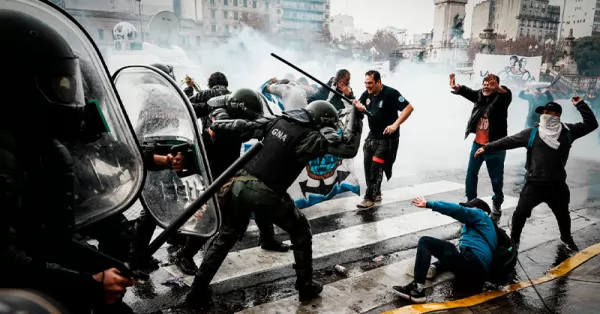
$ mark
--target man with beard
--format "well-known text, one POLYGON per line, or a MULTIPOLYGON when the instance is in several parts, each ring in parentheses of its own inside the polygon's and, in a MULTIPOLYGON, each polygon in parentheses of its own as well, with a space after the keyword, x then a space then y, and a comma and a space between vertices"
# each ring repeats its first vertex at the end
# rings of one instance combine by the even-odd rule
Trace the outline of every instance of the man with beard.
MULTIPOLYGON (((349 86, 351 77, 349 71, 345 69, 342 69, 337 72, 335 77, 333 77, 328 81, 327 85, 336 90, 345 96, 350 99, 356 99, 350 87, 349 86)), ((340 96, 332 92, 328 89, 324 87, 320 87, 314 95, 308 97, 307 103, 311 103, 317 100, 324 100, 330 103, 339 111, 345 109, 346 105, 351 107, 351 104, 347 104, 340 96)))
POLYGON ((299 293, 299 301, 304 302, 313 299, 323 290, 322 283, 313 280, 312 253, 312 235, 309 222, 296 206, 287 191, 310 160, 329 154, 345 158, 351 158, 355 156, 359 148, 362 125, 360 119, 362 114, 353 107, 349 113, 353 123, 348 123, 345 132, 348 136, 338 135, 337 125, 339 120, 337 110, 330 104, 324 101, 315 101, 305 108, 285 111, 281 116, 264 118, 251 122, 243 120, 229 120, 217 121, 210 127, 217 135, 231 133, 240 135, 244 138, 262 138, 264 147, 259 154, 249 161, 239 173, 227 183, 219 193, 223 204, 223 222, 220 233, 205 255, 187 298, 187 303, 198 304, 209 300, 209 285, 232 247, 245 233, 252 213, 271 217, 272 221, 290 235, 295 262, 294 268, 298 277, 295 286, 299 293))
POLYGON ((553 102, 554 99, 551 93, 546 89, 539 90, 535 88, 533 91, 526 87, 524 90, 519 93, 519 98, 528 101, 529 105, 528 109, 528 113, 525 124, 525 128, 530 128, 539 122, 540 115, 536 113, 536 108, 544 105, 549 102, 553 102))
POLYGON ((491 181, 494 194, 493 199, 492 219, 498 221, 501 216, 501 206, 504 200, 503 187, 504 163, 506 155, 505 151, 490 152, 482 156, 484 158, 474 158, 475 152, 488 143, 499 139, 507 135, 507 128, 508 108, 512 100, 512 94, 508 87, 499 85, 500 81, 499 77, 493 74, 486 76, 483 81, 482 89, 476 91, 464 86, 456 84, 454 72, 450 76, 450 85, 452 93, 460 95, 475 104, 468 122, 465 134, 465 140, 470 133, 474 133, 475 137, 472 147, 466 177, 466 193, 467 201, 477 198, 478 175, 483 162, 485 161, 491 181))
POLYGON ((531 215, 533 208, 544 202, 550 207, 557 220, 561 236, 561 242, 571 250, 579 251, 571 235, 571 220, 569 210, 570 192, 566 182, 567 174, 565 168, 572 145, 572 142, 592 132, 598 127, 598 123, 593 113, 587 104, 579 96, 572 97, 572 102, 583 118, 583 122, 571 124, 561 122, 562 107, 558 103, 551 102, 536 109, 537 113, 541 115, 539 124, 535 127, 526 129, 512 136, 506 137, 493 141, 478 149, 474 155, 475 159, 481 155, 523 147, 527 148, 525 184, 521 192, 518 204, 512 219, 511 232, 511 239, 516 248, 519 244, 521 233, 526 221, 531 215))
MULTIPOLYGON (((213 109, 207 117, 210 124, 205 127, 205 138, 204 143, 213 179, 217 178, 239 158, 243 141, 240 137, 232 134, 215 134, 209 127, 217 121, 235 119, 241 119, 252 121, 262 116, 263 112, 263 103, 258 93, 250 89, 240 89, 231 94, 212 98, 208 101, 207 106, 213 109)), ((285 252, 289 251, 289 246, 276 239, 273 223, 269 216, 257 214, 255 221, 260 232, 259 244, 262 249, 279 252, 285 252)), ((184 273, 192 275, 199 271, 193 260, 193 258, 206 242, 206 239, 188 236, 186 244, 176 255, 176 264, 184 273)))
POLYGON ((363 146, 365 175, 367 187, 363 201, 356 206, 364 209, 373 207, 376 202, 381 202, 381 187, 384 171, 389 181, 392 174, 392 168, 396 157, 399 141, 399 126, 406 121, 415 109, 396 89, 382 84, 381 77, 378 71, 370 70, 365 75, 365 86, 366 90, 355 103, 359 103, 372 113, 372 117, 368 117, 370 132, 363 146), (400 110, 401 114, 397 115, 400 110))

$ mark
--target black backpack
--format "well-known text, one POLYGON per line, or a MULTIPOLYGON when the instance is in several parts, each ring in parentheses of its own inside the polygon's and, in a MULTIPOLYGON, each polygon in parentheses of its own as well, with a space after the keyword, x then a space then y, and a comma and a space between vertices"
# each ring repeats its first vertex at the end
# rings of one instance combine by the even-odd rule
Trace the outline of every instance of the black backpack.
MULTIPOLYGON (((487 281, 496 285, 503 285, 509 282, 514 273, 517 260, 518 250, 514 247, 510 238, 502 228, 498 227, 496 223, 493 223, 497 234, 497 244, 496 249, 492 251, 493 256, 489 271, 489 275, 487 281)), ((491 245, 487 239, 479 230, 474 228, 474 230, 480 234, 491 248, 491 245)))

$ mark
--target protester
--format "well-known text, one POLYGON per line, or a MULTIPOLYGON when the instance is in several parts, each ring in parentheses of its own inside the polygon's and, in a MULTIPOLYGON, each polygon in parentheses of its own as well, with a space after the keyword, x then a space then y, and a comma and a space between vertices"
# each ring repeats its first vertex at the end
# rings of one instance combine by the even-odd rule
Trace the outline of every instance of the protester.
MULTIPOLYGON (((349 87, 350 81, 351 76, 349 71, 345 69, 342 69, 337 72, 335 77, 333 77, 328 81, 327 85, 339 92, 349 99, 355 99, 354 95, 351 88, 349 87)), ((307 102, 310 103, 317 100, 323 100, 327 101, 333 105, 338 111, 346 108, 346 106, 352 106, 345 101, 338 95, 334 93, 328 89, 324 87, 320 87, 317 91, 313 96, 308 97, 307 102)))
POLYGON ((381 187, 384 171, 389 181, 392 174, 392 169, 396 156, 399 143, 399 128, 410 116, 415 108, 396 89, 382 84, 381 76, 378 71, 370 70, 365 75, 365 86, 366 90, 355 103, 365 107, 373 116, 368 118, 370 132, 363 146, 364 156, 365 177, 367 184, 367 188, 363 201, 356 206, 360 208, 370 208, 382 200, 381 187), (399 110, 401 114, 397 115, 399 110))
POLYGON ((483 79, 482 89, 476 91, 464 86, 456 84, 454 72, 450 76, 450 85, 452 93, 460 95, 475 104, 468 122, 465 136, 465 140, 471 132, 475 134, 475 138, 472 147, 466 177, 466 196, 468 201, 477 197, 478 174, 483 163, 485 161, 491 181, 494 194, 492 218, 497 221, 501 215, 501 206, 504 200, 503 188, 505 152, 497 152, 493 154, 487 154, 482 158, 474 159, 474 153, 489 142, 499 139, 507 135, 508 108, 512 100, 512 94, 508 87, 499 85, 500 81, 498 76, 490 74, 483 79))
POLYGON ((493 255, 493 251, 496 247, 498 240, 494 223, 489 216, 491 211, 489 205, 483 200, 476 198, 467 203, 456 204, 438 201, 427 201, 422 196, 412 201, 413 205, 420 208, 428 208, 439 213, 449 216, 464 224, 461 230, 461 235, 457 246, 447 241, 427 236, 421 237, 418 242, 416 258, 414 268, 414 280, 406 286, 393 286, 394 291, 403 298, 416 303, 426 303, 425 286, 426 277, 434 277, 436 272, 450 271, 460 278, 467 278, 473 284, 483 283, 488 275, 493 255), (439 260, 433 266, 431 260, 432 256, 439 260))
POLYGON ((550 207, 557 220, 561 236, 561 240, 570 250, 579 251, 571 235, 571 222, 569 210, 570 192, 566 182, 567 174, 565 168, 572 145, 574 141, 592 132, 598 127, 598 123, 589 106, 579 96, 572 97, 572 102, 583 118, 583 122, 572 124, 561 122, 562 107, 558 103, 551 102, 543 106, 536 108, 536 113, 541 114, 540 122, 536 127, 526 129, 514 135, 491 142, 478 149, 474 155, 475 158, 501 151, 523 147, 527 147, 527 154, 525 184, 521 192, 518 204, 512 219, 511 232, 511 240, 517 248, 520 241, 520 237, 526 221, 531 215, 533 208, 544 202, 550 207))
POLYGON ((303 108, 308 105, 307 100, 307 95, 305 89, 297 83, 293 81, 287 79, 279 80, 276 78, 272 78, 267 84, 264 89, 269 93, 273 94, 277 96, 281 97, 284 106, 286 110, 303 108))
POLYGON ((554 101, 552 94, 546 89, 539 90, 537 89, 532 90, 528 88, 526 88, 519 93, 519 98, 528 101, 529 105, 528 109, 528 113, 525 124, 525 128, 530 128, 539 122, 540 115, 535 112, 537 107, 545 105, 546 103, 554 101))

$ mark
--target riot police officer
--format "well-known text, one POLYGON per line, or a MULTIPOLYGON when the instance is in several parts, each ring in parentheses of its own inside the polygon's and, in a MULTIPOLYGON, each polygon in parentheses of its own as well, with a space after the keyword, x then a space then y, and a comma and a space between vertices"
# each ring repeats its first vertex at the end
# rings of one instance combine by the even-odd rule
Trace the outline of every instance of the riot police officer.
POLYGON ((273 118, 263 118, 253 122, 242 120, 231 120, 215 121, 209 128, 218 135, 232 133, 241 134, 243 139, 248 137, 263 138, 264 148, 231 180, 221 190, 224 216, 220 234, 210 247, 204 257, 186 301, 192 304, 205 301, 209 294, 208 286, 230 250, 245 231, 252 213, 269 216, 275 224, 289 233, 294 255, 297 278, 295 287, 299 292, 300 302, 311 300, 323 290, 322 283, 313 280, 312 253, 312 235, 309 223, 286 192, 310 160, 330 154, 345 158, 352 158, 357 154, 362 130, 361 113, 351 106, 351 119, 341 137, 337 132, 338 113, 334 106, 325 101, 314 101, 305 108, 284 111, 282 116, 273 118))
MULTIPOLYGON (((213 179, 218 177, 239 158, 243 142, 239 136, 228 134, 216 135, 209 130, 209 126, 216 121, 233 119, 256 120, 262 116, 264 104, 258 93, 253 90, 244 88, 236 91, 232 94, 215 97, 209 100, 207 105, 212 109, 208 115, 209 125, 205 126, 203 132, 206 151, 213 179)), ((272 221, 266 216, 256 215, 255 220, 260 232, 259 244, 262 249, 281 252, 289 251, 289 246, 276 239, 272 221)), ((196 273, 198 269, 193 261, 193 257, 207 241, 198 237, 189 236, 185 247, 176 254, 176 264, 184 273, 192 275, 196 273)))
MULTIPOLYGON (((66 269, 63 262, 78 257, 73 255, 71 245, 79 205, 85 200, 75 201, 74 187, 77 174, 73 171, 71 154, 60 141, 73 140, 73 135, 78 135, 82 124, 85 104, 78 60, 65 38, 78 38, 79 34, 71 32, 70 37, 64 37, 46 22, 39 20, 38 16, 53 18, 48 12, 39 12, 44 5, 22 3, 14 8, 29 6, 27 13, 5 9, 0 9, 0 36, 6 45, 0 51, 1 60, 8 60, 5 70, 12 74, 1 78, 0 90, 3 94, 19 96, 19 105, 4 106, 0 119, 0 199, 3 211, 0 223, 0 287, 37 290, 48 295, 73 313, 88 313, 92 309, 121 300, 128 286, 133 282, 114 269, 88 267, 66 269), (57 283, 68 288, 57 289, 57 283)), ((114 111, 115 127, 127 122, 120 111, 114 111)), ((136 151, 136 147, 126 147, 124 154, 136 151)), ((114 105, 110 110, 118 110, 114 103, 107 103, 107 107, 114 105)), ((126 130, 118 129, 115 134, 122 135, 126 130)), ((104 208, 95 207, 105 214, 104 208)), ((130 143, 136 144, 129 136, 130 143)))

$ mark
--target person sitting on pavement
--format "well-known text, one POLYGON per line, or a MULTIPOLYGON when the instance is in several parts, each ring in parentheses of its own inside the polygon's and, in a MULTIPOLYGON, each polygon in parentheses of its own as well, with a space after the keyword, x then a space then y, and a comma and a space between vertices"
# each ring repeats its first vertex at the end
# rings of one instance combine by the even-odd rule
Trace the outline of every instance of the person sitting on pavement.
POLYGON ((570 192, 566 182, 567 174, 565 168, 573 142, 598 128, 598 123, 591 109, 581 97, 576 96, 572 98, 572 102, 583 118, 583 122, 571 124, 561 122, 562 107, 553 101, 535 109, 541 115, 540 122, 535 128, 528 128, 514 135, 505 137, 487 144, 477 150, 475 154, 476 159, 481 155, 523 147, 527 148, 525 183, 521 192, 517 206, 512 218, 511 241, 518 248, 521 234, 526 222, 535 207, 544 202, 550 207, 557 220, 561 236, 561 242, 573 251, 579 251, 571 235, 571 221, 569 209, 570 197, 570 192))
POLYGON ((436 272, 442 272, 442 268, 452 272, 458 277, 468 278, 472 280, 476 279, 482 283, 487 278, 492 260, 493 252, 497 245, 497 235, 494 223, 489 216, 491 212, 489 205, 483 200, 476 198, 466 203, 453 203, 438 201, 427 201, 422 196, 412 201, 413 205, 420 208, 429 208, 437 212, 451 217, 464 224, 461 230, 461 236, 456 246, 451 242, 427 236, 421 237, 418 242, 416 258, 414 268, 414 280, 406 286, 393 286, 394 291, 407 300, 417 303, 426 303, 425 282, 427 278, 433 278, 436 272), (431 264, 432 256, 437 258, 438 262, 431 264))

